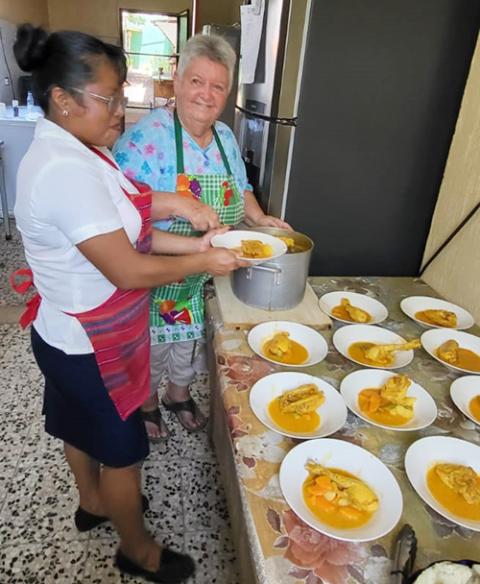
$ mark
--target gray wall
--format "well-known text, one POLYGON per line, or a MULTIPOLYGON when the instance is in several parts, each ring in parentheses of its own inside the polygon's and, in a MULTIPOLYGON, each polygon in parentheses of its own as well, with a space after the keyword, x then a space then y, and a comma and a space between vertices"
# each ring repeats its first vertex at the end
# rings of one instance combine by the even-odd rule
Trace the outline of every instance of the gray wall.
POLYGON ((10 105, 13 97, 12 94, 12 85, 6 86, 4 83, 5 76, 9 75, 5 61, 7 60, 13 79, 9 82, 14 84, 15 93, 18 97, 18 77, 23 73, 18 66, 13 54, 13 45, 16 35, 16 25, 0 19, 0 30, 2 35, 4 48, 0 45, 0 101, 10 105))

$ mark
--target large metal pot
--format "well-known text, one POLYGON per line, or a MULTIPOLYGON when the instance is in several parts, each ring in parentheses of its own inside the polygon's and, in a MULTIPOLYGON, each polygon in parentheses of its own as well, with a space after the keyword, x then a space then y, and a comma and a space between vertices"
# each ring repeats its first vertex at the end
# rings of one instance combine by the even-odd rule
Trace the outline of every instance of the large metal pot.
POLYGON ((301 250, 295 253, 288 253, 280 257, 262 264, 236 270, 232 275, 232 289, 237 298, 248 305, 266 310, 281 310, 293 308, 301 302, 304 296, 308 273, 311 253, 314 245, 311 239, 300 233, 269 227, 263 228, 252 228, 253 231, 258 231, 275 236, 285 236, 293 239, 295 243, 301 250))

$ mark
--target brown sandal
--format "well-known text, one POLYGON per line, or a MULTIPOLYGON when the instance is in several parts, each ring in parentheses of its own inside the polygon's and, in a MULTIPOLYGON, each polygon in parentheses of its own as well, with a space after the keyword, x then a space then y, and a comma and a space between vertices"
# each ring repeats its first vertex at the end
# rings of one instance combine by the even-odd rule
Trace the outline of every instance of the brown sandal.
POLYGON ((158 407, 153 410, 147 411, 141 410, 142 419, 145 423, 148 422, 157 426, 160 431, 164 428, 166 432, 166 436, 157 436, 153 437, 148 434, 149 441, 153 443, 157 443, 166 442, 169 437, 169 433, 168 428, 163 419, 160 411, 158 407))
POLYGON ((184 401, 167 403, 165 401, 162 397, 161 402, 167 411, 175 413, 179 422, 187 431, 192 432, 197 432, 203 430, 209 420, 206 417, 202 424, 194 429, 188 426, 183 422, 182 418, 179 414, 180 412, 185 411, 191 413, 195 421, 199 415, 203 415, 195 402, 191 396, 190 398, 184 401))

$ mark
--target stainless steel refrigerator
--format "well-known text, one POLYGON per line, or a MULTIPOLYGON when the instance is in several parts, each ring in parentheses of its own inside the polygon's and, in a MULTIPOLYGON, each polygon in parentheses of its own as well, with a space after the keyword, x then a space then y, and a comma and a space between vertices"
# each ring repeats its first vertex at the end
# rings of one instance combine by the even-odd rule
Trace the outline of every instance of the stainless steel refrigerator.
POLYGON ((420 264, 479 29, 480 3, 476 0, 270 0, 265 0, 263 30, 254 83, 239 85, 236 104, 235 129, 250 180, 264 210, 287 219, 295 229, 311 236, 316 243, 310 273, 337 275, 416 275, 420 264))

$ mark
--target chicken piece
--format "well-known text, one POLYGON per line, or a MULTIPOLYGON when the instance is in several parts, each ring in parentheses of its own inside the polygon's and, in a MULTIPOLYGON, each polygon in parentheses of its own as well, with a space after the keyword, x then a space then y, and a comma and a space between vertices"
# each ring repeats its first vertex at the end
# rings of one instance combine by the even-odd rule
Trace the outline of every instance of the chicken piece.
POLYGON ((384 410, 393 415, 410 420, 413 416, 413 407, 415 402, 415 398, 404 398, 405 403, 401 404, 391 404, 384 406, 384 410))
POLYGON ((282 413, 287 414, 295 414, 300 416, 315 411, 324 401, 324 394, 313 384, 304 384, 295 389, 284 392, 279 398, 279 406, 282 413))
POLYGON ((265 244, 258 240, 241 240, 241 255, 246 258, 255 259, 267 258, 272 256, 273 252, 272 248, 269 244, 265 244))
POLYGON ((411 383, 410 379, 405 375, 396 375, 387 380, 387 381, 380 390, 381 397, 386 400, 395 404, 404 405, 404 401, 409 387, 411 383))
POLYGON ((279 239, 285 243, 289 251, 295 247, 295 241, 292 237, 282 236, 275 236, 279 239))
POLYGON ((421 344, 419 339, 415 339, 406 343, 394 344, 381 344, 375 345, 366 349, 364 354, 366 359, 381 365, 392 365, 394 357, 393 353, 397 351, 405 351, 419 348, 421 344))
POLYGON ((457 341, 453 340, 448 340, 438 347, 436 352, 438 357, 442 360, 448 363, 453 364, 458 363, 458 353, 459 345, 457 341))
POLYGON ((291 351, 292 343, 289 337, 289 332, 279 332, 274 335, 274 337, 266 342, 264 348, 266 352, 278 357, 282 357, 290 351, 291 351))
POLYGON ((476 504, 480 503, 480 482, 476 473, 472 468, 462 465, 445 463, 435 465, 435 472, 446 485, 460 495, 470 504, 476 504))
POLYGON ((329 501, 341 507, 349 505, 361 511, 373 512, 377 509, 379 504, 378 499, 373 490, 361 480, 355 477, 335 471, 309 460, 306 466, 307 471, 314 477, 327 477, 332 484, 324 490, 323 496, 329 501))
POLYGON ((455 313, 447 310, 431 309, 426 310, 422 311, 423 316, 429 321, 433 324, 443 327, 453 328, 457 326, 457 317, 455 313))
POLYGON ((362 323, 366 323, 370 321, 371 317, 369 313, 360 308, 353 306, 347 298, 341 298, 341 305, 345 310, 351 319, 355 322, 362 323))

